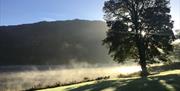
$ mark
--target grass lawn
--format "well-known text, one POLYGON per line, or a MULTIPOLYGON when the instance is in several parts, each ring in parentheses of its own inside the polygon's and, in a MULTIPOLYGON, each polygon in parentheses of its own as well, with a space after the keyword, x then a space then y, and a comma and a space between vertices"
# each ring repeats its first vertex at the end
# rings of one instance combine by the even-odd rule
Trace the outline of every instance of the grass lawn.
POLYGON ((180 69, 175 69, 177 70, 164 71, 158 74, 156 74, 152 75, 147 78, 132 77, 130 78, 119 78, 106 80, 96 81, 88 82, 72 85, 59 87, 46 89, 40 90, 37 91, 180 91, 180 69))

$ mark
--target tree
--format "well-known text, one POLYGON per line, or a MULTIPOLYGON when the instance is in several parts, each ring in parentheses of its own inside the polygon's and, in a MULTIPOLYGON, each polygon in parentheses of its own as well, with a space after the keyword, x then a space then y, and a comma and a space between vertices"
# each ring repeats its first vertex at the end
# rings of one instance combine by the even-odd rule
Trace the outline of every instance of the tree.
POLYGON ((179 57, 180 53, 180 30, 176 30, 177 35, 176 33, 175 37, 176 35, 176 40, 171 43, 174 47, 174 52, 171 54, 174 56, 175 60, 179 61, 178 60, 180 61, 180 55, 179 57))
POLYGON ((107 32, 107 37, 103 40, 103 44, 107 46, 109 49, 109 54, 113 57, 115 61, 119 62, 123 62, 128 60, 130 58, 136 59, 136 63, 138 61, 142 69, 141 76, 145 77, 149 74, 147 70, 147 64, 160 62, 161 61, 170 61, 167 56, 172 50, 173 52, 173 47, 171 43, 174 39, 175 38, 172 30, 173 26, 173 21, 171 20, 170 9, 169 5, 170 1, 168 0, 107 0, 109 1, 105 1, 103 9, 105 13, 104 17, 106 21, 109 28, 107 32))
POLYGON ((176 34, 177 32, 176 37, 178 39, 180 39, 180 29, 175 30, 176 34))

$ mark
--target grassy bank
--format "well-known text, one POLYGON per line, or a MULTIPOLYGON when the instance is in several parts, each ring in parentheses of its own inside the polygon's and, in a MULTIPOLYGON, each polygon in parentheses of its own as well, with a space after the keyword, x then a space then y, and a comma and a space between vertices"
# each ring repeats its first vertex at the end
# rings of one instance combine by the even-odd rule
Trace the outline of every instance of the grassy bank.
POLYGON ((40 91, 180 91, 180 69, 173 69, 175 70, 170 70, 164 71, 160 73, 152 75, 151 75, 147 78, 132 77, 126 78, 122 78, 110 79, 106 80, 94 81, 77 84, 66 86, 59 87, 47 89, 37 90, 40 91))

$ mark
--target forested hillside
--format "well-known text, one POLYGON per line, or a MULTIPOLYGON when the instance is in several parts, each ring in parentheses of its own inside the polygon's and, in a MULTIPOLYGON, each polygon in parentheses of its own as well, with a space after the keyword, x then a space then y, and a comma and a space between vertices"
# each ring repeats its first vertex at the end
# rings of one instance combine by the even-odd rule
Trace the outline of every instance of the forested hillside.
POLYGON ((71 62, 71 61, 86 62, 90 63, 109 62, 110 58, 105 47, 101 45, 106 33, 105 33, 107 29, 105 22, 99 21, 74 20, 70 20, 66 21, 62 21, 46 22, 46 21, 30 24, 17 25, 9 26, 0 26, 0 61, 1 59, 0 65, 11 65, 32 64, 67 64, 71 62))

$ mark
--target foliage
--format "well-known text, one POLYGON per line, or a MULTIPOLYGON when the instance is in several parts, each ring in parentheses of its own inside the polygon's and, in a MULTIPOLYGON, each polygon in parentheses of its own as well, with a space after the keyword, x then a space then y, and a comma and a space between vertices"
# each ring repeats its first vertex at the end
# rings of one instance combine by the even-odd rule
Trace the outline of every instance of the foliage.
POLYGON ((171 19, 169 3, 171 1, 167 0, 107 0, 109 1, 105 1, 104 7, 103 9, 105 13, 105 19, 109 28, 107 32, 107 37, 103 40, 103 44, 107 46, 109 48, 109 52, 116 62, 123 62, 128 58, 133 58, 137 61, 138 59, 142 60, 146 60, 146 62, 151 63, 155 63, 161 61, 170 61, 167 56, 173 49, 173 45, 172 47, 171 43, 174 39, 175 38, 172 30, 173 26, 173 22, 171 19))

